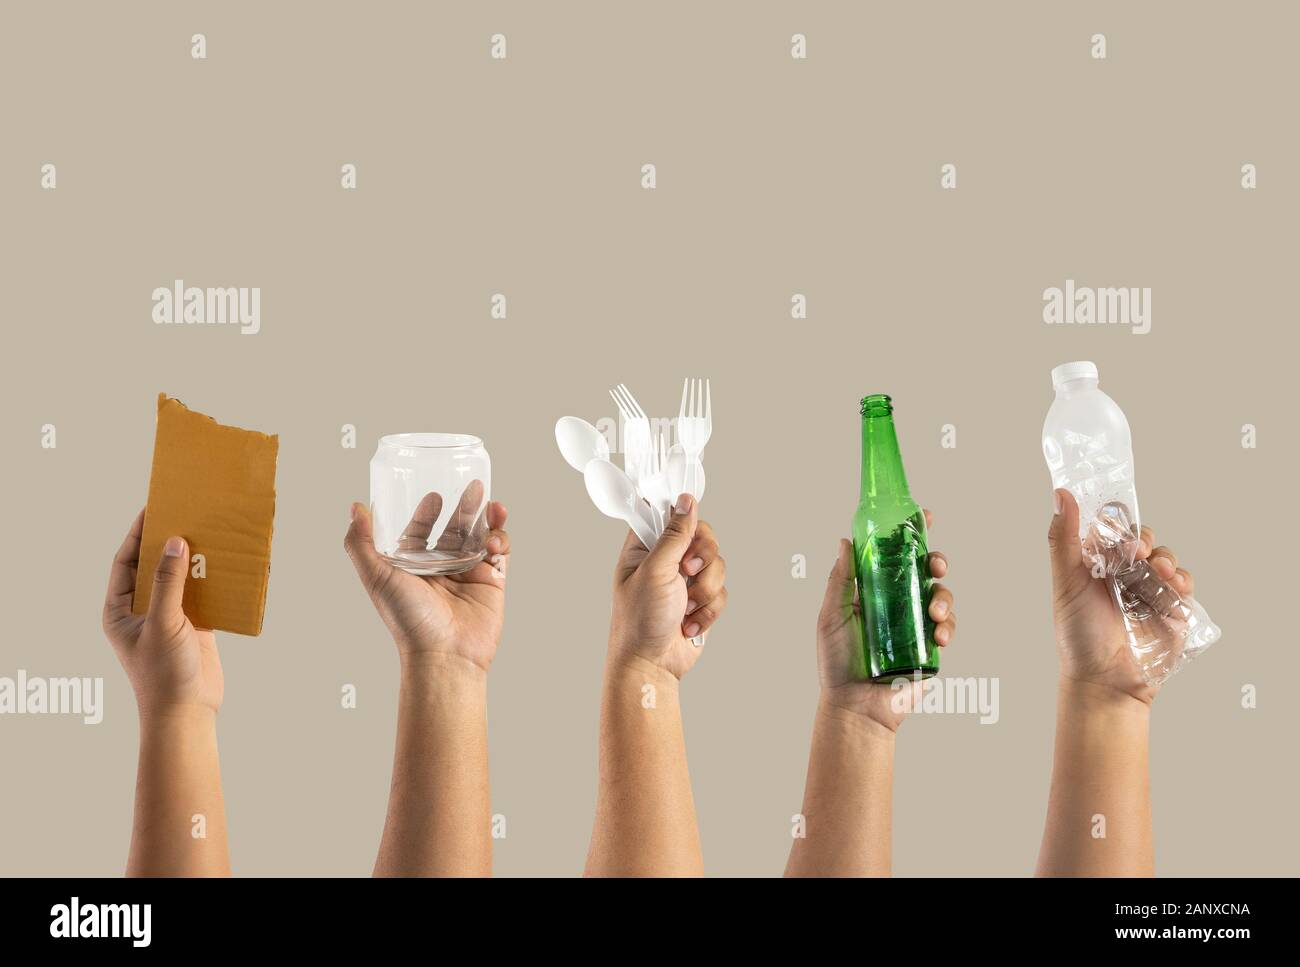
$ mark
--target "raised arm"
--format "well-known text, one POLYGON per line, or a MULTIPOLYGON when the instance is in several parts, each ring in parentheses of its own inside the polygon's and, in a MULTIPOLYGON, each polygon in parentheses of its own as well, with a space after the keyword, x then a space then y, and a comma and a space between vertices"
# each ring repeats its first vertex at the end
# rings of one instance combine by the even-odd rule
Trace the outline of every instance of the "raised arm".
MULTIPOLYGON (((1127 643, 1123 620, 1104 580, 1095 578, 1084 561, 1079 539, 1079 507, 1070 492, 1058 489, 1049 536, 1052 569, 1054 619, 1060 664, 1054 758, 1046 821, 1037 868, 1037 875, 1148 876, 1155 874, 1148 765, 1150 708, 1157 690, 1145 684, 1127 643)), ((1154 571, 1181 595, 1191 595, 1195 584, 1167 547, 1156 547, 1152 530, 1143 526, 1137 558, 1149 560, 1154 571)))
POLYGON ((492 854, 486 711, 487 673, 501 634, 509 550, 505 507, 495 502, 488 505, 487 559, 462 574, 422 578, 391 566, 375 551, 370 513, 362 504, 355 504, 345 545, 364 587, 398 646, 401 665, 396 746, 388 811, 374 872, 375 876, 485 876, 491 873, 492 854))
POLYGON ((188 544, 180 537, 169 538, 155 573, 148 613, 144 617, 131 614, 143 525, 143 510, 137 517, 113 561, 103 614, 103 627, 134 689, 139 714, 140 741, 133 825, 126 872, 130 876, 228 876, 230 868, 215 721, 223 698, 223 678, 213 632, 196 630, 182 610, 183 591, 189 567, 188 544))
POLYGON ((704 872, 688 767, 679 701, 679 682, 702 652, 688 639, 706 633, 725 607, 725 565, 708 524, 698 521, 695 501, 687 494, 679 498, 663 535, 648 553, 633 534, 629 534, 619 558, 615 578, 613 616, 603 684, 600 721, 598 794, 595 819, 586 868, 587 875, 697 876, 704 872))
MULTIPOLYGON (((793 826, 793 842, 786 869, 786 876, 889 876, 891 871, 892 786, 896 731, 921 690, 918 683, 895 686, 870 681, 866 666, 860 603, 857 599, 851 543, 842 539, 818 620, 817 639, 821 693, 816 712, 800 825, 793 826)), ((935 642, 946 648, 956 633, 951 591, 935 582, 927 607, 936 625, 935 642)), ((933 577, 946 576, 948 563, 942 554, 932 551, 928 560, 933 577)))

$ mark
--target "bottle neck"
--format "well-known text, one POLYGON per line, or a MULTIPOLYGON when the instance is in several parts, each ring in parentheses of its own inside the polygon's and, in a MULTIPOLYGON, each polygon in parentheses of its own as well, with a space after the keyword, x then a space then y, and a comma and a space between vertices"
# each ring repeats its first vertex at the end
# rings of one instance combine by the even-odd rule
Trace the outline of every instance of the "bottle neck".
POLYGON ((862 420, 862 449, 861 500, 875 502, 899 499, 910 499, 910 495, 895 427, 890 410, 864 406, 862 420))
POLYGON ((1094 377, 1081 377, 1062 382, 1056 388, 1056 394, 1058 398, 1070 398, 1091 391, 1098 390, 1099 380, 1094 377))

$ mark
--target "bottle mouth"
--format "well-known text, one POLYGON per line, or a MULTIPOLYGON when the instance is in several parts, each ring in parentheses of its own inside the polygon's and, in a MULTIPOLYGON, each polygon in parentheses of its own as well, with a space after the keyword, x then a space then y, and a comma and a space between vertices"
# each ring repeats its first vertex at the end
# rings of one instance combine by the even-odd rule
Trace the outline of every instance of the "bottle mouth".
POLYGON ((885 394, 872 394, 864 397, 860 402, 860 412, 863 417, 886 416, 892 414, 892 402, 891 397, 885 394))
POLYGON ((480 438, 467 434, 445 433, 402 433, 382 436, 380 442, 382 446, 401 449, 429 449, 442 450, 481 447, 482 443, 480 438))

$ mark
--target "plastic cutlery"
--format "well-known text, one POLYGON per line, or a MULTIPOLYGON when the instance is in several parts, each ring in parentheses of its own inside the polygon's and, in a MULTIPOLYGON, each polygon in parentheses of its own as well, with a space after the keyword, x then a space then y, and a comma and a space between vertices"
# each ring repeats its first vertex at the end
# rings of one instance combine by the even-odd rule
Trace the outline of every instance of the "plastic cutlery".
POLYGON ((679 445, 674 445, 668 454, 665 465, 665 475, 667 484, 672 493, 669 499, 674 500, 678 494, 690 492, 697 502, 701 501, 705 491, 706 479, 702 464, 698 459, 691 461, 684 449, 679 445))
POLYGON ((624 384, 619 384, 610 394, 617 406, 624 422, 623 448, 624 456, 624 468, 635 484, 640 487, 651 448, 651 431, 648 417, 624 384))
POLYGON ((657 534, 662 534, 672 502, 676 495, 671 493, 667 466, 668 462, 667 440, 662 432, 656 435, 656 444, 651 449, 646 472, 642 479, 640 490, 656 517, 655 523, 657 534))
POLYGON ((557 444, 566 462, 577 471, 583 472, 589 462, 593 459, 609 460, 610 450, 607 440, 593 425, 582 419, 570 416, 559 418, 555 426, 555 433, 557 444))
POLYGON ((696 475, 702 472, 700 456, 710 437, 712 428, 710 381, 686 378, 684 386, 677 428, 678 443, 682 446, 687 458, 687 484, 685 489, 700 498, 700 494, 696 493, 696 475))
POLYGON ((607 516, 625 521, 648 550, 654 546, 657 537, 643 510, 644 505, 631 478, 608 460, 592 459, 584 470, 584 479, 589 496, 598 509, 607 516))

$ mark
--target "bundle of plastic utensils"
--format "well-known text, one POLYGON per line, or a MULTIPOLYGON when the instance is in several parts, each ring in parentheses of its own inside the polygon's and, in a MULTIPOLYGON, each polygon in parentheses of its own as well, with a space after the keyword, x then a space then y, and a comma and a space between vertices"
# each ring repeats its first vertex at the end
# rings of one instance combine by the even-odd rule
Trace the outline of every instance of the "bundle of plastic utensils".
POLYGON ((557 444, 567 463, 582 473, 592 501, 603 514, 626 522, 647 548, 652 547, 663 530, 675 500, 681 493, 690 493, 700 502, 706 486, 701 456, 712 432, 711 395, 708 379, 685 379, 678 418, 652 420, 623 383, 609 392, 618 409, 623 468, 612 463, 610 442, 598 428, 578 417, 566 416, 557 421, 555 429, 557 444), (670 446, 669 437, 675 429, 675 441, 670 446))

